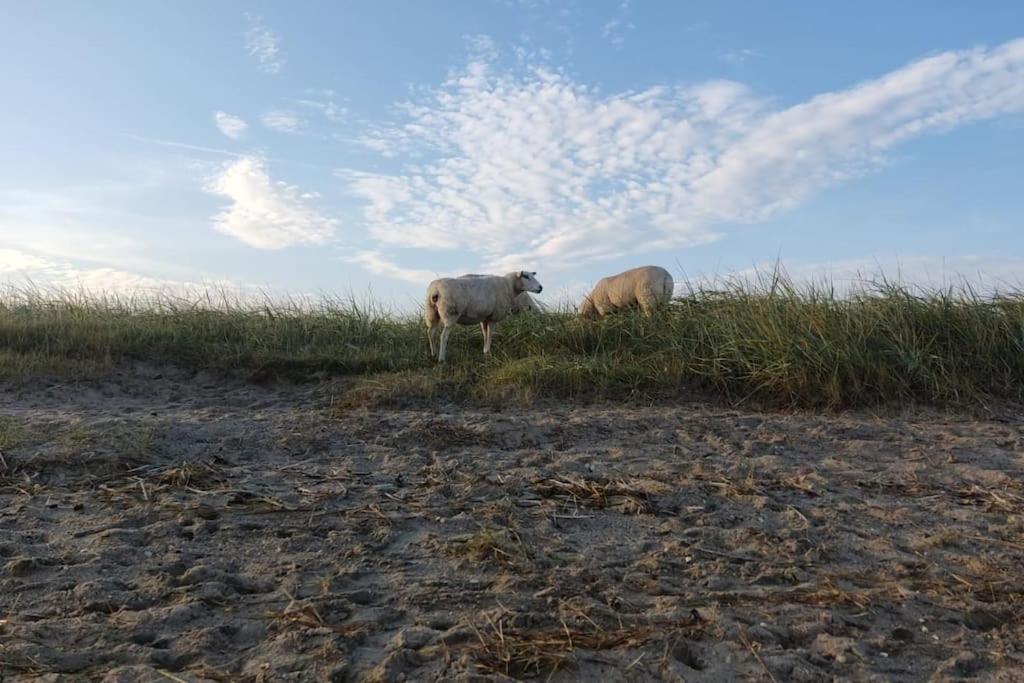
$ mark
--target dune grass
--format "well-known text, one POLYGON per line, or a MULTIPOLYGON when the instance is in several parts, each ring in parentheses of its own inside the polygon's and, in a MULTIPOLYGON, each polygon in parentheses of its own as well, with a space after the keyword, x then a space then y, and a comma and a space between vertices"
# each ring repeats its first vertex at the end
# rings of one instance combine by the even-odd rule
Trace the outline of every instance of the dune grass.
POLYGON ((343 403, 354 405, 440 397, 468 400, 532 399, 548 397, 608 398, 681 395, 696 390, 711 391, 732 402, 751 400, 781 405, 842 407, 900 401, 938 403, 1024 397, 1024 292, 985 297, 968 288, 922 291, 880 281, 841 297, 827 287, 796 287, 777 273, 756 282, 732 282, 710 289, 693 286, 653 318, 629 312, 593 322, 579 320, 568 310, 513 317, 496 327, 493 360, 482 359, 479 328, 460 328, 452 336, 449 364, 438 368, 429 358, 424 327, 417 317, 391 315, 377 307, 350 300, 247 304, 225 297, 128 299, 10 288, 0 298, 0 378, 8 381, 37 377, 94 378, 127 361, 300 379, 327 374, 350 378, 343 403))

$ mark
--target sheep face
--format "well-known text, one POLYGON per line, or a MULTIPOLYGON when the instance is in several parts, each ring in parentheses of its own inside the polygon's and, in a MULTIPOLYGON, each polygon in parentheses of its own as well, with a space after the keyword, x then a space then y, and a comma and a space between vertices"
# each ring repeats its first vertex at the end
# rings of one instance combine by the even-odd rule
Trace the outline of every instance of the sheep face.
POLYGON ((536 272, 524 271, 518 271, 516 283, 516 292, 523 292, 542 293, 543 287, 536 278, 536 272))
POLYGON ((586 319, 592 319, 597 317, 598 313, 597 309, 590 296, 586 296, 579 308, 579 317, 586 319))

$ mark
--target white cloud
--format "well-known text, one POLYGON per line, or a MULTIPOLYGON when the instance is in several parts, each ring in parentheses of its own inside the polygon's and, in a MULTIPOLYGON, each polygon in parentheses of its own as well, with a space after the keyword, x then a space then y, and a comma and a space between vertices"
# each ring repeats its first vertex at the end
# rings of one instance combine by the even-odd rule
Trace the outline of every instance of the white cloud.
POLYGON ((231 205, 213 217, 213 226, 219 231, 234 237, 251 246, 263 249, 278 249, 299 244, 325 244, 333 235, 338 221, 321 215, 309 202, 315 195, 303 192, 294 186, 272 181, 262 160, 250 157, 229 164, 205 186, 208 192, 231 199, 231 205))
POLYGON ((0 274, 18 273, 41 270, 49 266, 50 262, 45 259, 21 251, 5 248, 0 248, 0 274))
POLYGON ((728 64, 735 65, 740 65, 753 58, 761 56, 759 52, 750 48, 745 48, 741 49, 722 52, 718 56, 719 60, 728 64))
POLYGON ((820 189, 846 181, 885 164, 887 151, 902 142, 981 120, 1024 111, 1024 39, 991 48, 947 52, 914 62, 876 79, 780 109, 735 81, 717 81, 687 86, 654 86, 641 91, 604 94, 546 66, 507 72, 479 55, 421 100, 400 107, 400 124, 367 132, 363 144, 398 158, 402 171, 392 174, 345 171, 339 175, 353 194, 365 201, 364 216, 378 248, 397 246, 471 253, 491 267, 566 269, 624 254, 650 253, 717 240, 726 226, 759 221, 792 207, 820 189))
POLYGON ((261 118, 262 123, 267 127, 278 132, 289 133, 296 133, 304 128, 305 122, 301 119, 293 112, 285 110, 273 110, 265 113, 261 118))
POLYGON ((73 289, 99 294, 105 293, 126 294, 150 293, 183 294, 190 292, 201 292, 209 288, 221 290, 243 292, 253 288, 249 285, 243 285, 225 280, 201 282, 159 278, 111 267, 76 265, 73 261, 43 257, 14 249, 0 248, 0 285, 20 287, 73 289))
POLYGON ((216 125, 222 134, 229 138, 236 140, 242 137, 248 127, 247 123, 241 118, 221 111, 214 112, 214 120, 216 125))
POLYGON ((261 17, 247 13, 245 17, 249 25, 245 33, 245 46, 248 53, 256 59, 261 70, 269 74, 277 74, 281 72, 285 62, 281 48, 281 38, 277 33, 263 24, 261 17))

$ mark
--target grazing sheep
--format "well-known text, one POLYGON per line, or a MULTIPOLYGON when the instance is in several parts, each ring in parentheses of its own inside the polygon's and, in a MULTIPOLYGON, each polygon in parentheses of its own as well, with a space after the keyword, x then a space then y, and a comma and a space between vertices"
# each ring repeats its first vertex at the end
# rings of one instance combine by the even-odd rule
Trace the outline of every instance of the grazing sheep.
MULTIPOLYGON (((539 302, 533 299, 527 291, 522 291, 514 300, 510 311, 512 314, 540 312, 542 308, 539 302)), ((489 275, 477 274, 467 274, 459 276, 461 278, 476 278, 493 277, 489 275)))
POLYGON ((439 363, 445 361, 447 342, 454 324, 468 325, 479 323, 484 335, 484 356, 490 356, 491 333, 494 324, 511 314, 517 297, 524 292, 540 293, 543 288, 535 278, 536 272, 518 271, 502 276, 474 275, 455 278, 441 278, 430 283, 427 290, 424 316, 428 329, 428 338, 432 357, 435 351, 435 332, 438 325, 443 325, 437 355, 439 363))
POLYGON ((580 316, 587 318, 605 315, 618 310, 639 306, 645 314, 650 315, 653 309, 669 301, 673 295, 674 287, 673 278, 666 269, 656 266, 644 266, 628 270, 618 274, 602 278, 582 303, 580 309, 580 316))
POLYGON ((532 298, 529 293, 524 291, 514 299, 511 311, 512 314, 541 312, 542 309, 540 303, 532 298))

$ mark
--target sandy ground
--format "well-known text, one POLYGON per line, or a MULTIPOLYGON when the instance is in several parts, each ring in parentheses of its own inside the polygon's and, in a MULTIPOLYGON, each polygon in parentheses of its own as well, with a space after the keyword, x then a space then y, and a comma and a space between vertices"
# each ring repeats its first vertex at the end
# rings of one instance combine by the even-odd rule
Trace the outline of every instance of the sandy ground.
POLYGON ((214 378, 138 369, 100 385, 5 388, 0 399, 0 677, 4 680, 499 680, 506 679, 638 681, 1024 680, 1024 414, 1008 406, 985 418, 921 410, 901 415, 764 413, 692 403, 654 407, 610 405, 491 409, 332 410, 330 386, 262 387, 214 378))

